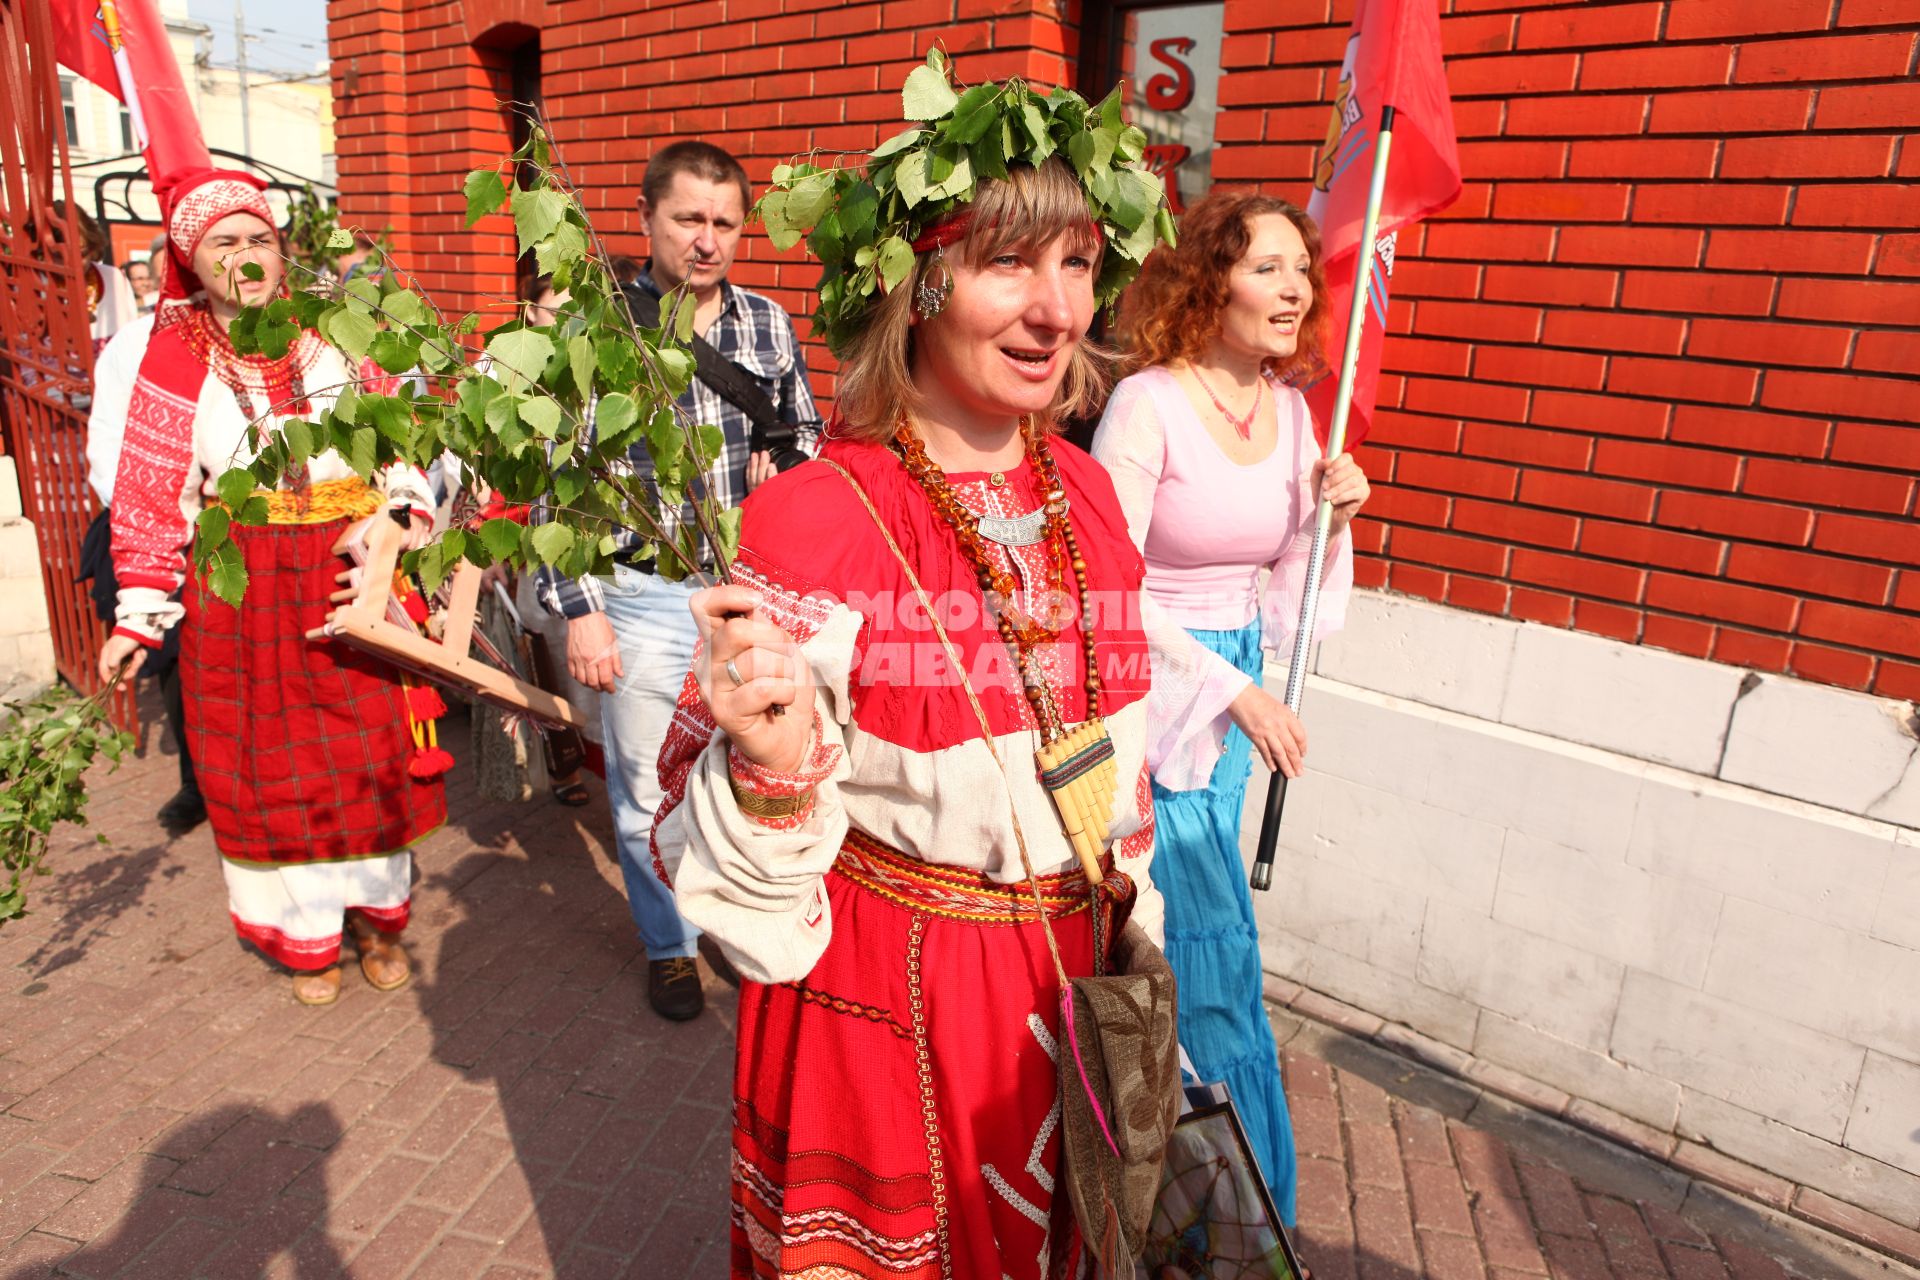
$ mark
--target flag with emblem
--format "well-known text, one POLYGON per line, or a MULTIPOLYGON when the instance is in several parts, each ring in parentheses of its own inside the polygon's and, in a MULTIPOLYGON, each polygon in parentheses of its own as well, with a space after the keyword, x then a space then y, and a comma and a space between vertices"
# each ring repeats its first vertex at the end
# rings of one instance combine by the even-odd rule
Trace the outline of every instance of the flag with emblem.
POLYGON ((51 0, 56 61, 126 104, 136 145, 146 156, 149 175, 157 184, 168 176, 212 165, 162 17, 154 0, 51 0))
MULTIPOLYGON (((1309 211, 1320 226, 1333 343, 1345 342, 1372 180, 1385 111, 1390 108, 1391 147, 1379 205, 1365 315, 1358 352, 1328 352, 1329 360, 1355 359, 1355 378, 1346 437, 1349 447, 1366 436, 1375 404, 1398 230, 1453 203, 1462 185, 1453 119, 1442 59, 1437 0, 1360 0, 1345 50, 1326 141, 1317 153, 1309 211)), ((1338 378, 1327 375, 1305 390, 1323 444, 1334 415, 1338 378)))

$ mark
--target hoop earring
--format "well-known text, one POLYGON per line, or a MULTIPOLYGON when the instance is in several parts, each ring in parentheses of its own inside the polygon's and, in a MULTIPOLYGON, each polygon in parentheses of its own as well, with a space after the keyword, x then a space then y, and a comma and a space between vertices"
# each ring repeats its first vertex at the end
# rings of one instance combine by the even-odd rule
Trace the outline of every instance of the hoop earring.
POLYGON ((923 319, 931 319, 942 311, 952 291, 953 283, 951 273, 944 265, 944 247, 936 249, 935 259, 922 273, 920 282, 915 288, 914 307, 923 319), (931 283, 929 277, 937 270, 940 276, 940 284, 931 283))

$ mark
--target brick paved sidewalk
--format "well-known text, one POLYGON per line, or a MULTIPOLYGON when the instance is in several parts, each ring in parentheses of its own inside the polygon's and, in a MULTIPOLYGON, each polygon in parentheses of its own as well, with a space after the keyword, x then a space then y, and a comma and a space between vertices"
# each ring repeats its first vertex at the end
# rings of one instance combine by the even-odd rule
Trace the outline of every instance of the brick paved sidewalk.
MULTIPOLYGON (((33 917, 0 932, 0 1280, 45 1276, 450 1278, 724 1277, 731 995, 714 980, 708 1016, 672 1027, 644 1009, 644 971, 606 844, 606 809, 483 805, 459 770, 449 798, 458 819, 422 845, 411 942, 420 977, 408 990, 380 996, 350 968, 337 1006, 307 1010, 290 1001, 287 978, 235 943, 207 830, 167 843, 150 819, 173 786, 173 761, 150 748, 147 756, 96 785, 91 835, 62 832, 53 875, 35 888, 33 917)), ((1576 1280, 1804 1280, 1912 1274, 1326 1029, 1278 1013, 1303 1160, 1300 1237, 1323 1280, 1517 1280, 1544 1275, 1576 1280)))

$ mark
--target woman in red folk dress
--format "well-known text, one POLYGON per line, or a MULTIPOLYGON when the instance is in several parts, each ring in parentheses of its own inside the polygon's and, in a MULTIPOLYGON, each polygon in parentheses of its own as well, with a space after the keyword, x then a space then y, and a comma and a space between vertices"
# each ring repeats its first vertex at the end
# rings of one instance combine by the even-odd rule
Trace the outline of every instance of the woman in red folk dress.
POLYGON ((977 183, 969 201, 907 228, 917 256, 905 282, 864 304, 842 331, 838 421, 817 460, 767 483, 747 501, 735 582, 693 598, 703 646, 660 763, 667 800, 655 852, 686 917, 718 940, 742 974, 734 1097, 733 1276, 1035 1279, 1078 1274, 1082 1250, 1060 1173, 1059 988, 1016 842, 1014 810, 1070 976, 1094 973, 1093 910, 1159 934, 1162 905, 1148 878, 1153 814, 1144 766, 1147 647, 1135 606, 1144 568, 1104 471, 1052 432, 1106 390, 1100 353, 1084 344, 1109 240, 1074 169, 1058 158, 977 183), (1033 763, 1039 741, 1103 716, 1116 770, 1102 887, 1091 888, 1033 763), (913 569, 950 636, 996 737, 992 750, 877 516, 913 569))
POLYGON ((182 626, 182 690, 189 742, 224 871, 238 936, 294 971, 294 997, 307 1004, 336 1000, 343 925, 355 935, 365 977, 383 991, 403 985, 411 970, 397 936, 410 916, 411 844, 445 820, 439 757, 416 752, 414 712, 433 714, 438 698, 412 699, 391 667, 305 633, 323 623, 344 561, 331 550, 351 522, 391 511, 408 524, 407 545, 422 545, 430 533, 431 494, 422 472, 397 465, 368 485, 331 449, 317 454, 267 500, 271 524, 231 529, 250 578, 240 606, 223 603, 190 570, 187 554, 196 516, 215 496, 216 477, 254 457, 259 442, 289 419, 316 417, 349 381, 381 384, 377 365, 353 370, 316 332, 302 332, 282 359, 238 355, 227 338, 228 325, 244 305, 264 305, 281 289, 283 266, 262 182, 246 173, 210 170, 183 176, 167 188, 169 271, 159 307, 110 341, 96 369, 95 430, 124 424, 111 505, 112 555, 119 587, 116 626, 99 655, 102 678, 134 669, 171 626, 182 626), (251 262, 262 270, 250 281, 240 269, 251 262))

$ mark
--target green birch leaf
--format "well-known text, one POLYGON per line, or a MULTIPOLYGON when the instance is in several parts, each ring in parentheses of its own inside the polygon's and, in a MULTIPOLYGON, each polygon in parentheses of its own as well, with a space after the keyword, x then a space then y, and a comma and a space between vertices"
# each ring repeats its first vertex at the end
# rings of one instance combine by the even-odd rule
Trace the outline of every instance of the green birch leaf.
POLYGON ((570 338, 567 345, 568 358, 576 393, 584 399, 591 394, 595 360, 592 342, 582 333, 570 338))
POLYGON ((413 334, 387 329, 378 331, 374 337, 369 353, 376 363, 385 371, 392 374, 406 373, 413 369, 417 360, 419 340, 413 334))
POLYGON ((786 209, 789 192, 782 190, 770 193, 762 198, 755 207, 765 227, 770 241, 778 251, 784 252, 798 243, 802 237, 802 231, 791 222, 786 213, 786 209))
POLYGON ((353 430, 349 440, 349 447, 347 451, 347 462, 362 479, 370 477, 375 468, 377 459, 377 435, 373 427, 361 427, 353 430))
POLYGON ((924 130, 918 127, 914 127, 895 135, 871 153, 871 161, 882 160, 904 151, 922 137, 924 130))
POLYGON ((516 191, 512 204, 519 249, 520 253, 526 253, 554 232, 564 218, 568 202, 561 193, 550 188, 516 191))
POLYGON ((616 440, 632 427, 638 417, 637 406, 631 397, 623 393, 615 393, 600 397, 595 408, 594 423, 596 434, 600 440, 610 442, 616 440))
POLYGON ((1031 102, 1022 103, 1020 118, 1032 146, 1030 156, 1032 162, 1036 166, 1053 153, 1054 148, 1046 119, 1037 105, 1031 102))
POLYGON ((560 405, 549 396, 532 396, 518 405, 519 418, 541 438, 551 440, 557 436, 562 414, 560 405))
POLYGON ((741 536, 742 508, 735 506, 719 512, 716 522, 720 545, 717 549, 719 561, 724 564, 730 564, 736 557, 741 536))
POLYGON ((405 445, 410 438, 413 424, 410 402, 393 396, 367 394, 360 397, 358 418, 371 425, 381 435, 398 445, 405 445))
POLYGON ((436 591, 449 575, 449 567, 447 549, 443 541, 435 540, 411 555, 414 571, 418 573, 422 584, 429 593, 436 591))
POLYGON ((492 360, 496 378, 510 391, 522 390, 532 381, 538 379, 554 352, 554 344, 548 336, 536 330, 520 328, 496 334, 487 341, 485 351, 492 360))
POLYGON ((716 425, 703 423, 698 426, 695 431, 698 464, 704 469, 711 466, 713 462, 721 453, 725 446, 725 437, 723 429, 716 425))
POLYGON ((290 419, 283 424, 279 434, 287 449, 287 466, 296 470, 312 457, 315 447, 314 425, 301 419, 290 419))
POLYGON ((343 285, 343 298, 347 306, 359 314, 370 316, 381 301, 379 287, 377 283, 365 277, 357 277, 343 285))
POLYGON ((431 314, 423 301, 418 295, 407 289, 396 289, 385 294, 381 302, 381 307, 393 322, 408 326, 430 323, 431 314))
POLYGON ((902 157, 896 170, 897 189, 907 208, 912 209, 924 201, 928 194, 928 151, 915 150, 902 157))
MULTIPOLYGON (((962 151, 951 163, 951 167, 944 179, 927 188, 926 195, 928 199, 943 199, 961 195, 973 186, 974 178, 970 156, 962 151)), ((940 156, 944 166, 947 157, 940 156)))
MULTIPOLYGON (((353 244, 353 235, 348 229, 337 227, 330 232, 325 248, 332 251, 343 251, 351 248, 353 244)), ((258 279, 258 276, 250 276, 249 279, 258 279)))
POLYGON ((197 537, 207 548, 217 547, 228 540, 231 519, 226 508, 217 506, 203 508, 196 519, 197 537))
POLYGON ((881 241, 877 247, 877 257, 878 271, 885 290, 890 292, 907 279, 914 266, 914 255, 911 245, 899 235, 892 235, 881 241))
POLYGON ((505 561, 519 551, 521 525, 515 521, 503 518, 494 518, 483 523, 478 532, 481 543, 495 562, 505 561))
POLYGON ((831 176, 823 173, 809 177, 787 194, 784 213, 791 225, 803 231, 809 230, 819 223, 831 204, 833 192, 831 176))
POLYGON ((588 242, 584 230, 570 220, 562 220, 554 230, 552 236, 535 246, 536 268, 542 274, 554 274, 564 265, 578 264, 586 257, 588 242))
POLYGON ((235 522, 247 527, 257 527, 266 525, 270 518, 270 508, 268 500, 264 495, 256 495, 248 498, 240 508, 235 522))
POLYGON ((370 316, 343 306, 336 310, 326 324, 325 334, 334 344, 355 361, 363 360, 368 354, 377 332, 376 324, 370 316))
POLYGON ((534 528, 532 532, 532 546, 535 554, 542 564, 551 565, 570 551, 574 545, 575 535, 571 529, 561 524, 548 523, 534 528))
POLYGON ((930 65, 915 67, 906 80, 901 93, 905 117, 910 120, 931 121, 946 115, 957 105, 958 99, 943 72, 930 65))
POLYGON ((216 491, 221 501, 226 507, 237 509, 243 506, 252 495, 256 486, 255 478, 251 471, 245 468, 234 468, 223 473, 216 482, 216 491))
POLYGON ((485 413, 485 423, 502 448, 510 452, 517 450, 530 439, 530 434, 519 422, 518 409, 524 398, 514 395, 503 395, 488 403, 485 413))
POLYGON ((264 279, 264 269, 259 263, 253 262, 241 263, 239 270, 242 277, 250 281, 259 281, 264 279))
POLYGON ((657 359, 668 388, 676 398, 685 389, 694 371, 694 361, 689 351, 676 347, 666 347, 657 351, 657 359))
POLYGON ((216 549, 211 558, 205 580, 215 595, 228 604, 238 606, 242 601, 247 587, 248 577, 243 558, 237 546, 229 540, 216 549))

